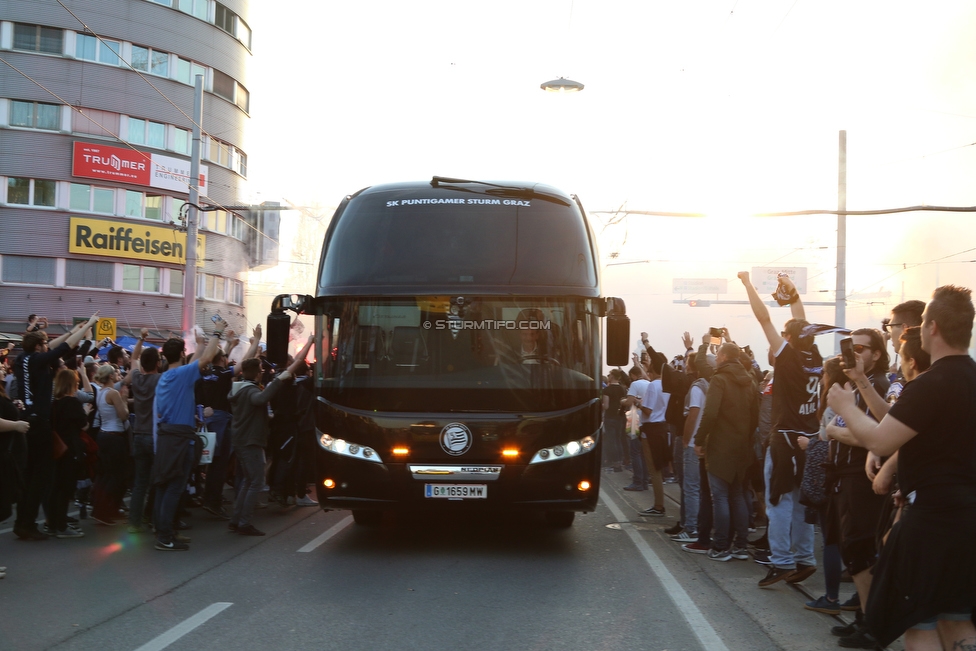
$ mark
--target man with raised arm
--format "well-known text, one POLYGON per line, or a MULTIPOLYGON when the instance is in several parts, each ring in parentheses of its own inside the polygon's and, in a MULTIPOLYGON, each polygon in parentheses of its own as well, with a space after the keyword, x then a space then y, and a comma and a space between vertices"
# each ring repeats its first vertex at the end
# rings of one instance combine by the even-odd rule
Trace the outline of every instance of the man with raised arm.
POLYGON ((814 526, 805 522, 805 507, 799 503, 799 485, 803 474, 804 454, 797 444, 798 437, 815 437, 819 431, 817 416, 822 359, 811 336, 803 336, 803 328, 808 325, 802 303, 792 281, 784 275, 780 275, 778 293, 789 297, 783 302, 790 304, 792 316, 781 331, 773 325, 768 309, 752 284, 748 272, 739 272, 738 276, 746 289, 751 307, 765 334, 775 360, 774 371, 776 379, 772 397, 772 428, 764 466, 771 567, 758 586, 766 587, 782 580, 792 583, 803 581, 816 571, 814 552, 814 526))
POLYGON ((155 549, 165 551, 181 551, 190 549, 188 544, 174 540, 174 520, 179 501, 188 481, 196 456, 192 447, 197 441, 195 417, 195 384, 212 361, 219 347, 219 342, 227 323, 222 318, 215 323, 213 333, 201 353, 200 342, 192 362, 187 363, 184 339, 172 338, 164 343, 162 350, 169 366, 157 382, 154 406, 156 422, 156 444, 151 483, 155 488, 154 521, 156 529, 155 549))

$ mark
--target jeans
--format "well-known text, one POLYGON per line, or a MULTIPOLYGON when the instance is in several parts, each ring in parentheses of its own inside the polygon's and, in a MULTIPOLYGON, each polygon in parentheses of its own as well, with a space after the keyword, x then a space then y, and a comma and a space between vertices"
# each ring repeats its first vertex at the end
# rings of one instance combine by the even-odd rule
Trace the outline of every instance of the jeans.
POLYGON ((142 525, 154 457, 154 449, 152 433, 133 433, 133 455, 134 464, 133 485, 129 507, 129 525, 137 527, 142 525))
POLYGON ((704 459, 699 459, 700 499, 698 513, 698 537, 697 542, 702 545, 711 546, 712 539, 713 517, 712 497, 709 482, 709 476, 706 468, 704 459))
POLYGON ((194 447, 188 446, 183 453, 181 475, 165 483, 156 485, 154 512, 154 519, 157 540, 165 544, 172 542, 174 533, 174 523, 179 503, 187 484, 195 460, 194 447))
POLYGON ((226 480, 231 452, 231 445, 229 429, 231 413, 220 410, 214 410, 213 415, 204 421, 208 429, 216 434, 216 442, 213 457, 206 474, 206 482, 203 493, 203 504, 216 510, 221 508, 223 489, 226 480))
POLYGON ((646 487, 648 483, 647 473, 645 468, 641 437, 629 438, 630 451, 631 455, 631 462, 633 474, 632 481, 632 485, 637 486, 646 487))
POLYGON ((129 456, 127 440, 125 432, 102 431, 98 436, 98 471, 92 493, 93 506, 92 517, 107 522, 113 522, 118 519, 126 487, 126 479, 129 456))
POLYGON ((620 467, 623 463, 624 440, 625 436, 624 431, 625 421, 623 416, 607 416, 604 418, 603 429, 604 440, 603 451, 603 465, 609 467, 620 467))
POLYGON ((678 522, 682 527, 686 528, 687 514, 684 496, 684 449, 683 437, 675 430, 672 436, 672 466, 675 472, 676 482, 681 492, 681 498, 679 508, 679 518, 678 522))
POLYGON ((748 509, 744 492, 743 479, 739 478, 731 483, 711 473, 707 473, 712 496, 715 532, 713 546, 717 550, 725 550, 729 548, 730 532, 734 530, 734 546, 741 549, 745 549, 748 542, 748 509))
POLYGON ((771 452, 767 450, 764 469, 766 484, 766 499, 768 523, 767 532, 771 553, 771 560, 774 566, 780 569, 794 569, 797 563, 810 566, 817 566, 814 554, 814 525, 805 523, 805 507, 799 503, 799 488, 794 488, 792 492, 781 495, 777 505, 769 504, 769 487, 771 483, 772 465, 771 452))
POLYGON ((265 455, 263 447, 250 445, 234 449, 239 463, 238 468, 242 470, 242 481, 237 496, 231 522, 245 528, 249 523, 260 494, 265 484, 265 455))
MULTIPOLYGON (((698 532, 698 518, 701 488, 701 481, 699 469, 699 459, 693 448, 684 447, 682 453, 684 462, 675 466, 682 468, 682 510, 684 514, 683 527, 690 532, 698 532)), ((676 455, 675 459, 683 459, 676 455)))

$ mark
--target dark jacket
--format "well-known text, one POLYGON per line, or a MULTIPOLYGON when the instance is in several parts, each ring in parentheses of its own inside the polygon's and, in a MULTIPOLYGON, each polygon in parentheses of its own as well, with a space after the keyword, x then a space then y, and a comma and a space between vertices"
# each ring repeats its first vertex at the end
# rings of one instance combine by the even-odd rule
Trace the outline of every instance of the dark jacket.
POLYGON ((231 435, 234 448, 255 445, 263 447, 267 446, 270 430, 270 422, 267 405, 282 386, 282 381, 275 378, 262 390, 252 381, 244 381, 234 382, 229 396, 232 416, 231 435))
POLYGON ((752 375, 746 371, 738 361, 722 363, 716 370, 710 381, 702 417, 694 443, 704 448, 707 471, 729 483, 745 478, 746 472, 754 462, 753 436, 758 422, 758 394, 752 375))

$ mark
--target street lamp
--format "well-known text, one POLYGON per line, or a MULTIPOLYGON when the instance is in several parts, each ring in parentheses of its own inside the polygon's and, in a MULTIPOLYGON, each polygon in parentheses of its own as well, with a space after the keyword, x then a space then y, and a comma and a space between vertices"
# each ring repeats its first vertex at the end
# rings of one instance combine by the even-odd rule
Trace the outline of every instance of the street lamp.
POLYGON ((582 83, 564 78, 565 77, 560 77, 557 79, 548 81, 540 85, 540 88, 548 92, 561 92, 559 93, 576 92, 580 91, 585 87, 582 83))

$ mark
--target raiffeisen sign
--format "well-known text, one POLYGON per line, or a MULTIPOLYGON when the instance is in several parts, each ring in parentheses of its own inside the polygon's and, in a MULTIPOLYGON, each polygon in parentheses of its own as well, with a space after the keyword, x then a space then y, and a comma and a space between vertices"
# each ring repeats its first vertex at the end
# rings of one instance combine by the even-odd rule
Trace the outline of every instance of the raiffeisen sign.
MULTIPOLYGON (((99 144, 80 142, 76 141, 73 146, 72 169, 72 176, 100 180, 104 182, 118 182, 139 185, 183 193, 189 193, 190 171, 190 162, 174 157, 99 144)), ((201 165, 199 176, 198 189, 201 194, 207 193, 208 166, 201 165)))

